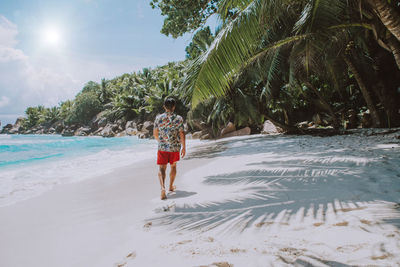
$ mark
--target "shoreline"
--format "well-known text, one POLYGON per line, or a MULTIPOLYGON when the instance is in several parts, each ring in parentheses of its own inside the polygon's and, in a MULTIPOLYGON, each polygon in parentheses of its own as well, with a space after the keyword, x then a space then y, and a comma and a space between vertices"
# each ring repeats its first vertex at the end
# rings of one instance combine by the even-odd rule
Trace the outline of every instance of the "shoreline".
POLYGON ((2 152, 0 156, 0 183, 2 187, 0 191, 0 207, 9 205, 41 194, 61 184, 72 183, 101 176, 121 167, 129 166, 143 160, 153 158, 156 147, 156 141, 140 140, 135 137, 128 137, 121 139, 103 139, 99 137, 88 138, 74 137, 65 139, 60 136, 0 136, 0 145, 2 152))

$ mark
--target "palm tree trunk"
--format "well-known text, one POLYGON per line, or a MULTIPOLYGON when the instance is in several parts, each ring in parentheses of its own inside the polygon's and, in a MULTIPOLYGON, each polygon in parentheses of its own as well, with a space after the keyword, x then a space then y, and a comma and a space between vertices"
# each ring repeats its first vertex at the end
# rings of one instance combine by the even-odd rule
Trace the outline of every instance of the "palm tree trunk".
POLYGON ((389 36, 391 37, 387 39, 388 46, 390 47, 391 51, 394 56, 396 63, 399 69, 400 69, 400 44, 393 36, 389 36))
POLYGON ((358 70, 349 57, 345 56, 344 55, 344 60, 348 66, 348 67, 353 74, 358 84, 366 103, 368 108, 369 109, 371 114, 373 127, 380 127, 381 123, 380 124, 380 119, 378 113, 372 100, 372 98, 367 87, 362 78, 358 70))
MULTIPOLYGON (((386 90, 385 86, 381 80, 378 80, 377 84, 374 86, 375 90, 378 94, 378 96, 381 102, 386 115, 387 123, 387 125, 384 125, 390 128, 392 124, 392 118, 395 116, 392 116, 393 111, 394 111, 393 107, 393 103, 391 103, 393 100, 393 96, 386 90)), ((396 96, 394 96, 395 100, 396 96)))
POLYGON ((396 10, 388 3, 388 0, 369 0, 369 3, 374 10, 378 16, 379 18, 389 31, 400 41, 400 16, 396 10))

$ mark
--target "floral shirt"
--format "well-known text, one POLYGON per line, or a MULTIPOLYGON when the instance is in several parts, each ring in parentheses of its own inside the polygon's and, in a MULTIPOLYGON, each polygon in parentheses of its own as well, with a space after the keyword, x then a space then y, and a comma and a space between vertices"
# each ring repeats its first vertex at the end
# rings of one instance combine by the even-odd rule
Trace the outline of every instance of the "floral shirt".
POLYGON ((182 117, 172 112, 166 112, 157 116, 154 123, 154 128, 159 128, 159 135, 158 150, 160 151, 175 152, 179 152, 181 147, 179 132, 184 130, 183 121, 182 117))

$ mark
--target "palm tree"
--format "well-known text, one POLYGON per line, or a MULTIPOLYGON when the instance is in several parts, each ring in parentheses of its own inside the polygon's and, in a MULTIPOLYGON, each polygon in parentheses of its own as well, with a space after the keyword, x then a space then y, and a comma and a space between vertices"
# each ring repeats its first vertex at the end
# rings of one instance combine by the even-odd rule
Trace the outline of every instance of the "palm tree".
POLYGON ((98 91, 99 99, 103 105, 104 104, 109 103, 112 97, 112 93, 109 85, 110 85, 109 81, 105 80, 107 79, 102 78, 100 85, 99 92, 98 91))
POLYGON ((24 125, 27 127, 33 127, 37 125, 39 123, 41 111, 41 106, 37 106, 39 107, 28 107, 25 112, 26 116, 27 114, 27 118, 24 122, 24 125))
POLYGON ((196 32, 192 39, 192 42, 187 46, 185 50, 186 52, 186 58, 191 59, 191 60, 195 59, 203 53, 207 51, 207 50, 210 46, 214 38, 212 34, 209 26, 206 27, 196 32))
POLYGON ((367 0, 368 3, 372 8, 378 17, 382 22, 385 26, 398 41, 400 41, 400 18, 399 7, 400 7, 398 3, 396 3, 398 1, 378 0, 367 0))
MULTIPOLYGON (((266 88, 270 87, 277 75, 282 58, 283 50, 289 51, 290 56, 283 59, 289 61, 288 77, 282 77, 290 83, 299 79, 294 70, 300 66, 304 70, 302 80, 309 83, 308 78, 311 73, 331 72, 332 66, 329 62, 334 62, 343 57, 348 64, 349 55, 345 56, 345 48, 349 41, 357 37, 350 34, 360 34, 362 31, 351 31, 355 28, 372 30, 369 25, 353 19, 355 14, 345 0, 332 1, 323 0, 315 1, 290 1, 286 0, 268 1, 264 0, 244 1, 248 5, 234 6, 237 1, 221 1, 226 3, 225 7, 240 9, 233 19, 226 24, 216 38, 209 50, 191 64, 188 76, 183 86, 191 93, 193 106, 212 95, 219 97, 227 93, 231 87, 235 76, 239 75, 247 68, 267 59, 271 66, 266 68, 267 72, 265 82, 266 88), (335 46, 331 47, 332 42, 335 46)), ((372 101, 368 98, 362 78, 359 74, 357 81, 374 120, 374 125, 380 126, 379 116, 372 101)), ((357 70, 354 64, 349 66, 352 72, 357 70)))
POLYGON ((44 121, 51 124, 58 120, 60 117, 60 108, 55 106, 56 107, 47 108, 44 113, 43 116, 44 121))

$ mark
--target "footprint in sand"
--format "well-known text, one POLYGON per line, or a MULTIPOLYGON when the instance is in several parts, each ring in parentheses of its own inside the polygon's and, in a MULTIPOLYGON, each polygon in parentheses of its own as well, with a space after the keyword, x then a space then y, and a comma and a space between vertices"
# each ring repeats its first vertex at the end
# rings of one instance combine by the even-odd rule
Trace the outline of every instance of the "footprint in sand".
POLYGON ((344 253, 351 253, 355 252, 359 250, 365 246, 369 244, 362 243, 364 244, 351 245, 341 246, 336 248, 337 251, 344 253))
POLYGON ((245 249, 233 248, 229 250, 231 251, 230 252, 235 254, 238 253, 244 253, 247 251, 245 249))
POLYGON ((360 222, 367 225, 372 225, 372 222, 368 220, 361 219, 360 222))
POLYGON ((334 224, 334 226, 348 226, 348 222, 344 221, 345 222, 342 222, 334 224))
POLYGON ((304 254, 304 250, 300 250, 295 248, 287 247, 283 248, 282 247, 279 251, 287 255, 288 256, 292 256, 296 257, 300 256, 304 254))
POLYGON ((174 202, 171 203, 161 207, 159 207, 154 210, 156 214, 157 213, 166 212, 173 211, 175 210, 175 206, 176 206, 174 202))
POLYGON ((199 267, 216 267, 214 266, 221 267, 233 267, 234 265, 227 262, 216 262, 214 263, 210 264, 212 265, 206 265, 196 266, 199 267))
POLYGON ((123 267, 127 265, 128 263, 129 260, 131 260, 135 259, 136 257, 136 252, 132 252, 128 254, 125 258, 126 259, 123 262, 116 263, 114 266, 117 267, 123 267), (125 261, 126 260, 128 260, 128 261, 125 261))
POLYGON ((372 256, 371 259, 374 260, 382 260, 387 258, 391 256, 390 254, 383 254, 385 255, 377 256, 372 256))
POLYGON ((179 245, 181 245, 186 244, 192 242, 192 240, 184 240, 176 243, 179 245))
POLYGON ((233 265, 227 262, 214 262, 216 263, 212 263, 212 265, 209 266, 212 267, 210 266, 224 267, 233 267, 233 265))
POLYGON ((261 223, 257 223, 255 226, 259 228, 265 225, 270 225, 274 223, 272 222, 259 222, 261 223))
POLYGON ((152 222, 147 222, 146 225, 145 223, 143 227, 145 231, 149 231, 150 230, 152 226, 152 222))
POLYGON ((233 267, 233 264, 231 264, 227 262, 219 262, 211 264, 218 267, 233 267))
POLYGON ((126 257, 126 258, 131 259, 137 258, 136 257, 136 253, 134 252, 129 253, 126 257))

